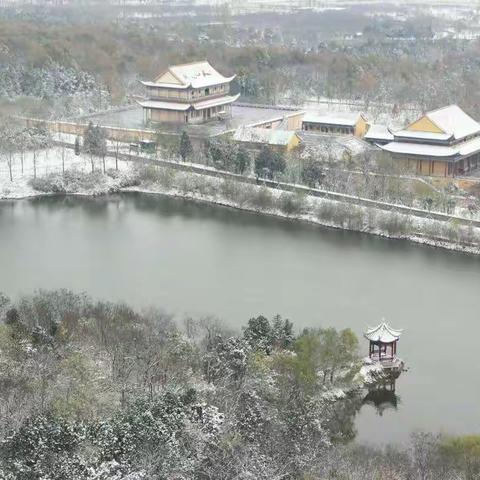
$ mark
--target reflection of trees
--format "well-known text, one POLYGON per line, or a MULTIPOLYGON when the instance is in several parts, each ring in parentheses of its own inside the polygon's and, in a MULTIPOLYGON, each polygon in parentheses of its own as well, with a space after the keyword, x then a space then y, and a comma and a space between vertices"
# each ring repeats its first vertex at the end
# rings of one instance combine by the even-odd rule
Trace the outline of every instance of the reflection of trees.
POLYGON ((355 426, 356 415, 358 414, 362 406, 362 400, 360 392, 352 392, 341 400, 337 400, 334 404, 331 405, 329 413, 326 417, 328 420, 326 426, 335 440, 346 442, 354 440, 357 434, 355 426))
POLYGON ((81 209, 89 214, 97 216, 105 216, 114 201, 120 201, 121 197, 113 195, 94 197, 83 197, 75 195, 69 195, 60 194, 43 197, 35 197, 27 200, 30 205, 46 210, 50 212, 62 211, 66 209, 81 209))

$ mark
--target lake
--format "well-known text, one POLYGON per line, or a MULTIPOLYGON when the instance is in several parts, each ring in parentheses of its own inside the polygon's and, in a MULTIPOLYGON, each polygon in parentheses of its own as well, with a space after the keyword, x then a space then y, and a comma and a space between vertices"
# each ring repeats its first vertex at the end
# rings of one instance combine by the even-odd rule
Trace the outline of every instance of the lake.
MULTIPOLYGON (((480 362, 477 357, 480 341, 480 258, 473 256, 360 234, 333 230, 306 224, 175 199, 138 194, 126 194, 102 198, 52 197, 0 203, 0 291, 13 296, 40 288, 49 289, 64 288, 87 292, 100 299, 125 301, 137 307, 158 306, 178 315, 215 315, 233 327, 240 328, 251 316, 280 314, 291 319, 298 330, 304 327, 351 327, 360 337, 366 327, 379 324, 383 317, 395 328, 405 329, 397 350, 409 368, 397 381, 398 409, 387 409, 381 416, 373 406, 365 405, 357 417, 358 441, 374 443, 403 442, 413 430, 420 429, 458 434, 480 433, 480 362)), ((367 341, 361 339, 362 352, 368 353, 367 341)))

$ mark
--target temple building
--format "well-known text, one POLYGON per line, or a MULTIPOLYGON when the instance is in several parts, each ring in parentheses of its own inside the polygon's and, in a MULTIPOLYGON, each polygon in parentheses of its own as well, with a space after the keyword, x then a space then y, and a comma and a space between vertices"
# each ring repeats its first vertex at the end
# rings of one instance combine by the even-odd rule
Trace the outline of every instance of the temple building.
POLYGON ((368 125, 366 117, 361 113, 348 113, 344 112, 325 114, 320 114, 309 112, 303 117, 302 130, 306 131, 333 134, 342 135, 353 135, 357 137, 363 137, 367 131, 368 125))
POLYGON ((141 82, 146 88, 146 99, 138 102, 142 106, 145 124, 152 122, 160 123, 193 124, 203 123, 215 119, 224 119, 231 116, 231 106, 241 95, 230 95, 230 84, 236 76, 226 77, 216 71, 207 61, 203 61, 169 67, 164 71, 152 82, 141 82))
POLYGON ((378 129, 374 132, 368 132, 365 138, 380 147, 383 151, 387 152, 395 159, 405 162, 406 167, 419 175, 424 175, 450 177, 466 174, 480 165, 480 124, 468 115, 458 105, 451 105, 427 113, 402 130, 390 131, 393 140, 384 132, 380 135, 378 129))

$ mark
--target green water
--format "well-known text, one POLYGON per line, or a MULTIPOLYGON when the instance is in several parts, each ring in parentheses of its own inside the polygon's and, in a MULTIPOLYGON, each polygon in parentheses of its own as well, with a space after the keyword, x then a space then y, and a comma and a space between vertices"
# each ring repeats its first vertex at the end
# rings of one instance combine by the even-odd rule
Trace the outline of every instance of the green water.
MULTIPOLYGON (((252 315, 280 313, 290 318, 298 328, 309 326, 351 327, 360 335, 367 325, 378 324, 384 316, 393 327, 406 329, 397 351, 410 368, 396 383, 400 402, 397 410, 389 409, 381 417, 373 407, 364 406, 357 419, 358 440, 379 443, 405 440, 413 429, 423 429, 456 433, 480 433, 480 362, 477 358, 480 330, 480 258, 353 233, 330 230, 294 222, 155 196, 130 194, 99 199, 69 198, 47 198, 0 203, 0 290, 13 296, 40 288, 51 289, 64 287, 77 291, 85 291, 98 298, 125 301, 139 307, 155 305, 180 315, 216 315, 232 326, 241 327, 252 315)), ((361 341, 362 348, 367 352, 367 344, 361 341)))

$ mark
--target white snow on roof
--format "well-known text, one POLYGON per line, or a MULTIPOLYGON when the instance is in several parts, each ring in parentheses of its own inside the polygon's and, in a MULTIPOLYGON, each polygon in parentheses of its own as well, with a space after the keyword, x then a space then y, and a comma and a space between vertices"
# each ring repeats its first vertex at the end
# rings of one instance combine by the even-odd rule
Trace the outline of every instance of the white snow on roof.
POLYGON ((303 122, 333 125, 354 127, 362 115, 362 114, 357 112, 355 113, 341 112, 328 114, 324 114, 309 112, 307 112, 303 118, 303 122))
POLYGON ((437 126, 446 133, 451 134, 457 140, 476 133, 480 132, 480 124, 467 114, 457 105, 451 105, 427 113, 426 116, 437 126))
POLYGON ((161 109, 170 110, 175 110, 184 111, 188 110, 191 106, 191 104, 187 103, 161 102, 163 101, 147 100, 149 101, 137 101, 142 107, 147 108, 161 109))
POLYGON ((480 136, 466 142, 451 146, 433 145, 403 142, 394 141, 379 147, 391 153, 395 153, 409 155, 415 155, 435 157, 453 157, 458 156, 462 157, 469 156, 476 153, 480 153, 480 136))
POLYGON ((207 100, 196 103, 193 104, 194 109, 197 110, 218 106, 229 104, 235 102, 241 96, 238 94, 234 96, 226 96, 214 99, 207 100))
POLYGON ((458 145, 459 154, 462 156, 467 156, 480 151, 480 137, 471 140, 462 144, 458 145))
POLYGON ((140 83, 147 87, 159 87, 163 88, 180 89, 184 89, 188 88, 188 85, 184 85, 169 83, 165 83, 157 82, 159 83, 147 81, 141 81, 140 83))
POLYGON ((400 138, 408 138, 422 140, 427 140, 446 141, 452 138, 453 135, 450 133, 443 133, 425 132, 419 131, 401 130, 394 132, 394 136, 400 138))
POLYGON ((275 129, 241 127, 236 130, 234 136, 234 140, 239 142, 258 143, 262 143, 272 145, 287 146, 296 134, 294 131, 290 131, 275 129))
POLYGON ((372 124, 369 128, 367 134, 363 137, 368 140, 386 140, 393 141, 394 137, 386 125, 376 124, 372 124))
POLYGON ((382 149, 391 153, 410 155, 414 155, 436 157, 454 157, 458 152, 458 148, 454 148, 447 146, 431 145, 403 142, 394 142, 381 146, 382 149))
POLYGON ((391 343, 398 340, 404 330, 396 330, 392 328, 384 322, 376 327, 370 328, 364 333, 365 338, 371 341, 378 342, 387 343, 391 343))
POLYGON ((236 76, 229 77, 225 77, 213 68, 208 61, 201 61, 203 62, 198 62, 181 65, 173 66, 169 68, 169 71, 185 85, 190 85, 194 88, 201 88, 221 84, 227 83, 233 80, 236 76))
POLYGON ((297 132, 301 140, 304 147, 304 151, 301 156, 306 157, 310 155, 318 156, 318 158, 330 158, 339 161, 345 158, 345 154, 355 157, 373 149, 371 145, 365 141, 352 135, 340 135, 322 134, 318 132, 314 132, 301 130, 297 132))

